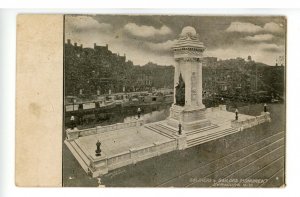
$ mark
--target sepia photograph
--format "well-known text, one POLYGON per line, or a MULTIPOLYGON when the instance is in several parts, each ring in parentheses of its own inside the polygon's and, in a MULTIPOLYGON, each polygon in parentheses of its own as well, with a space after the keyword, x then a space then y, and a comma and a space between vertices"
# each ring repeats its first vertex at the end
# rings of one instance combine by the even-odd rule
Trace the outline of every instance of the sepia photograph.
POLYGON ((285 187, 286 129, 286 50, 287 19, 283 16, 176 15, 104 15, 64 14, 63 39, 63 77, 64 83, 62 143, 62 187, 235 187, 233 188, 285 187))

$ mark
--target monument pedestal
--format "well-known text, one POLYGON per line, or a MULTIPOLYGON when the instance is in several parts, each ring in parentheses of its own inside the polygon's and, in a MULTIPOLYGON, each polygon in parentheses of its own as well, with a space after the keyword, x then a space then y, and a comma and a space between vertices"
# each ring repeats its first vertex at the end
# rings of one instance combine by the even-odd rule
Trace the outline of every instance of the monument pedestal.
POLYGON ((89 156, 89 160, 90 164, 89 166, 90 172, 93 178, 98 177, 104 174, 107 174, 108 172, 108 167, 107 160, 108 160, 107 156, 103 153, 102 152, 101 156, 89 156))
POLYGON ((181 134, 183 135, 179 135, 179 137, 177 137, 177 149, 179 150, 183 150, 187 148, 187 138, 185 134, 181 134))
POLYGON ((179 123, 181 123, 184 132, 187 132, 201 128, 206 127, 211 125, 211 123, 205 116, 205 112, 206 108, 202 108, 198 107, 198 108, 193 107, 193 108, 184 107, 176 105, 173 105, 170 109, 170 116, 167 120, 168 125, 174 127, 174 128, 178 128, 179 123))

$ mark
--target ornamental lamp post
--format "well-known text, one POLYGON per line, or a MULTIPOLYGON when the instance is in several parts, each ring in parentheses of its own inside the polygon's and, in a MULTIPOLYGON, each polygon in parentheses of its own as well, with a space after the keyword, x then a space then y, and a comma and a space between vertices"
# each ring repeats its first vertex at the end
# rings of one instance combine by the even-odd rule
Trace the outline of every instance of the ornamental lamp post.
POLYGON ((238 118, 238 109, 236 109, 235 112, 235 119, 237 122, 238 118))
POLYGON ((265 102, 264 107, 264 112, 267 112, 267 104, 265 102))
POLYGON ((102 143, 98 140, 96 144, 97 149, 95 150, 96 154, 96 156, 101 156, 101 152, 102 152, 100 148, 101 144, 102 143))
POLYGON ((182 133, 182 125, 179 121, 179 126, 178 124, 179 129, 178 132, 180 136, 182 133))

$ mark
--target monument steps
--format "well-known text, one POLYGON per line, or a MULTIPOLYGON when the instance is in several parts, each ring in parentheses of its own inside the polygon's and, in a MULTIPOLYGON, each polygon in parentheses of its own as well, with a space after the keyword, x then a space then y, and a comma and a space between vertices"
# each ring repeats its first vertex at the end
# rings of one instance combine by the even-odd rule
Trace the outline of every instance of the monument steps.
POLYGON ((203 136, 202 136, 192 139, 187 140, 187 143, 190 148, 189 144, 190 145, 193 146, 207 142, 215 140, 228 135, 233 134, 239 131, 233 128, 229 128, 227 129, 215 132, 214 133, 203 136))
POLYGON ((178 131, 172 128, 160 123, 155 124, 161 128, 168 130, 170 133, 171 131, 171 135, 178 137, 177 131, 178 133, 178 131))
POLYGON ((210 134, 203 136, 198 137, 193 139, 187 140, 187 144, 188 148, 191 147, 201 144, 218 139, 225 136, 238 132, 239 131, 233 128, 229 128, 224 130, 223 130, 210 134))
POLYGON ((145 127, 151 130, 152 131, 153 131, 168 138, 173 139, 175 138, 171 135, 167 133, 163 132, 161 128, 157 128, 154 124, 150 125, 146 125, 145 127))
POLYGON ((74 141, 76 145, 74 148, 75 148, 75 149, 79 154, 84 161, 89 167, 90 163, 90 162, 85 153, 86 152, 88 151, 84 150, 83 149, 78 143, 77 140, 74 140, 74 141))
POLYGON ((218 125, 212 124, 212 125, 205 127, 195 130, 191 131, 192 132, 187 132, 186 135, 188 136, 203 132, 204 131, 210 130, 218 127, 218 125))
POLYGON ((71 144, 72 146, 82 159, 87 166, 89 166, 90 161, 89 160, 86 155, 78 145, 75 141, 72 141, 71 144))
POLYGON ((65 143, 74 156, 86 173, 87 173, 89 168, 88 165, 87 160, 88 160, 87 158, 78 147, 76 143, 74 141, 70 141, 70 142, 65 141, 65 143))

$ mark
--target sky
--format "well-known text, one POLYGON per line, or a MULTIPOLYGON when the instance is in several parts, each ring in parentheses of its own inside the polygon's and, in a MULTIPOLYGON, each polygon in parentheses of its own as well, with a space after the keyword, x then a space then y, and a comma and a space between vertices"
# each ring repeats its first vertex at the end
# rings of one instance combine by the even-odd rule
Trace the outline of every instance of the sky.
POLYGON ((274 66, 279 56, 285 56, 286 30, 286 17, 278 16, 209 16, 149 15, 65 15, 65 39, 71 39, 71 43, 83 44, 84 48, 88 47, 92 48, 95 44, 103 46, 108 45, 110 50, 114 53, 125 54, 127 59, 132 61, 136 65, 143 65, 149 62, 153 62, 162 65, 174 65, 173 55, 171 48, 185 26, 191 26, 195 28, 200 40, 207 47, 203 56, 212 56, 223 60, 237 57, 246 58, 250 55, 254 61, 263 63, 274 66))

